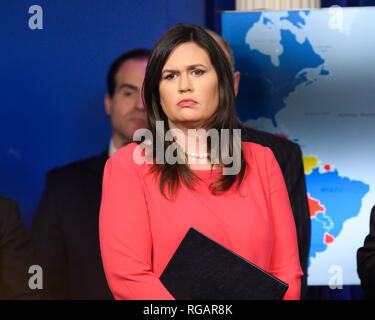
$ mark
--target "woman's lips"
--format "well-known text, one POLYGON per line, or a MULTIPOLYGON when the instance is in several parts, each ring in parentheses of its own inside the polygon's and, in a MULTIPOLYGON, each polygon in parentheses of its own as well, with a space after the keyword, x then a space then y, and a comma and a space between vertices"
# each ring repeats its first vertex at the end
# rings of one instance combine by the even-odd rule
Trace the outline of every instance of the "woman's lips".
POLYGON ((197 104, 198 103, 194 100, 190 99, 185 99, 181 100, 178 104, 178 106, 185 107, 193 106, 197 104))

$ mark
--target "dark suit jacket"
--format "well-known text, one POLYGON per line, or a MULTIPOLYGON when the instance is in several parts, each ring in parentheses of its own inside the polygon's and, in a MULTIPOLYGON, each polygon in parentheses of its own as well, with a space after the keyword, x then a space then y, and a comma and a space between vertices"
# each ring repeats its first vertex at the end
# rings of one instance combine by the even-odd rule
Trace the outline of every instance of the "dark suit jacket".
POLYGON ((299 146, 289 140, 276 136, 272 134, 249 128, 240 123, 238 128, 242 128, 241 133, 242 140, 247 141, 254 142, 261 145, 269 147, 273 152, 278 162, 284 177, 287 188, 292 209, 296 226, 300 262, 304 275, 301 280, 301 298, 307 298, 307 274, 308 258, 310 246, 311 224, 309 209, 307 200, 305 178, 301 151, 299 146))
POLYGON ((364 246, 358 249, 357 254, 357 270, 361 281, 361 285, 365 293, 367 299, 375 299, 375 205, 372 209, 370 219, 370 229, 369 233, 366 237, 364 242, 364 246))
POLYGON ((34 252, 28 235, 25 227, 21 219, 19 209, 16 201, 0 196, 0 299, 20 299, 39 298, 38 292, 30 289, 28 283, 33 274, 28 273, 29 267, 35 264, 34 257, 34 252))
POLYGON ((108 157, 106 152, 89 159, 73 163, 50 171, 47 175, 45 188, 32 224, 31 234, 40 264, 43 268, 45 288, 48 298, 79 299, 114 299, 107 284, 102 264, 99 242, 98 223, 101 195, 102 177, 105 163, 108 157))

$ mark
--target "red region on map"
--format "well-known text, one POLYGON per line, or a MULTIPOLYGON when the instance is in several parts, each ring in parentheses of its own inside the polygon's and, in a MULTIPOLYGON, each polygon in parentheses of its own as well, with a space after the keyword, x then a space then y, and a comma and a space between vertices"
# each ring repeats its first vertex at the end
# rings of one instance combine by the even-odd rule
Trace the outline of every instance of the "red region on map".
POLYGON ((328 244, 332 243, 335 239, 333 236, 328 233, 325 233, 324 239, 324 243, 327 244, 328 244))
POLYGON ((307 193, 308 204, 310 212, 310 217, 315 217, 318 212, 325 212, 325 210, 326 210, 324 206, 319 203, 321 202, 317 199, 313 199, 315 198, 310 197, 309 193, 307 193))

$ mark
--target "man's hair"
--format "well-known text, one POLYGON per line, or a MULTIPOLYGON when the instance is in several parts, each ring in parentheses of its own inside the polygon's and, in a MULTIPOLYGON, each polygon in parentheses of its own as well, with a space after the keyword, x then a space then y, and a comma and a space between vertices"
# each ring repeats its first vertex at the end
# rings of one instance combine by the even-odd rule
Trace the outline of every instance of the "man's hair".
POLYGON ((142 48, 140 49, 135 49, 131 51, 125 53, 118 57, 111 65, 107 74, 107 91, 110 97, 113 97, 116 87, 116 75, 121 66, 128 60, 133 59, 137 60, 148 59, 150 55, 151 51, 152 50, 142 48))
MULTIPOLYGON (((198 26, 189 24, 177 24, 165 32, 153 48, 146 68, 146 72, 143 87, 143 92, 144 104, 146 109, 149 127, 153 135, 154 139, 158 137, 156 130, 156 121, 163 121, 164 125, 164 133, 170 129, 167 116, 164 112, 160 103, 159 86, 161 78, 162 70, 168 58, 173 50, 178 46, 185 43, 194 43, 206 51, 216 72, 218 80, 219 98, 218 106, 216 111, 205 125, 205 128, 211 129, 215 129, 221 132, 221 129, 229 129, 230 139, 229 141, 233 141, 233 130, 235 127, 235 102, 234 81, 232 67, 227 56, 216 41, 202 28, 198 26)), ((192 173, 187 165, 182 164, 178 166, 174 166, 166 164, 162 165, 156 164, 154 168, 157 173, 161 175, 160 184, 160 191, 164 195, 164 187, 166 184, 172 197, 177 191, 180 181, 180 176, 188 187, 192 187, 192 173)), ((241 150, 241 168, 240 173, 236 176, 225 175, 211 186, 213 193, 216 193, 228 190, 235 182, 238 177, 238 182, 237 187, 239 188, 245 173, 246 165, 241 150)), ((165 151, 171 143, 164 140, 165 151)), ((233 146, 230 142, 230 153, 233 154, 233 146)), ((210 142, 208 141, 208 150, 210 147, 210 142)), ((157 155, 156 148, 153 154, 157 155)), ((154 149, 157 144, 155 140, 154 149)))

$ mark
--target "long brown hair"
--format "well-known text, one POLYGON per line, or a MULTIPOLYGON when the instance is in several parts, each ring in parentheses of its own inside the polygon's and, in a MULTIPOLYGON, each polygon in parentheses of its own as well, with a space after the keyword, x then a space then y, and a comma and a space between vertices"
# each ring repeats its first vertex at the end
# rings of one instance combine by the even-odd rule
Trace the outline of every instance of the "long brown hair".
MULTIPOLYGON (((164 140, 165 137, 159 137, 156 130, 156 121, 162 121, 164 126, 164 133, 169 130, 168 118, 164 112, 160 103, 159 86, 162 70, 170 54, 175 47, 183 43, 192 42, 204 49, 208 54, 218 77, 219 95, 219 104, 217 110, 205 126, 207 128, 217 129, 220 133, 222 129, 229 129, 229 156, 233 156, 233 129, 236 128, 235 119, 235 96, 232 67, 225 54, 213 38, 202 28, 198 26, 189 24, 177 24, 165 32, 153 48, 147 65, 145 77, 143 85, 143 97, 147 115, 149 128, 153 136, 153 149, 154 161, 156 158, 156 139, 161 139, 160 143, 164 144, 165 151, 172 142, 164 140)), ((167 163, 157 164, 158 161, 155 161, 151 171, 160 176, 160 180, 159 185, 161 193, 166 197, 165 188, 167 185, 169 195, 174 199, 182 180, 189 188, 193 188, 198 178, 190 169, 188 165, 179 163, 171 164, 167 163)), ((217 194, 228 190, 237 181, 237 191, 239 188, 245 175, 246 165, 243 152, 241 147, 241 154, 240 171, 235 175, 223 175, 217 180, 212 183, 209 187, 212 193, 217 194)), ((208 139, 208 150, 210 150, 211 145, 208 139)), ((219 134, 220 143, 221 145, 221 138, 219 134)), ((230 163, 224 166, 229 167, 230 163)))

